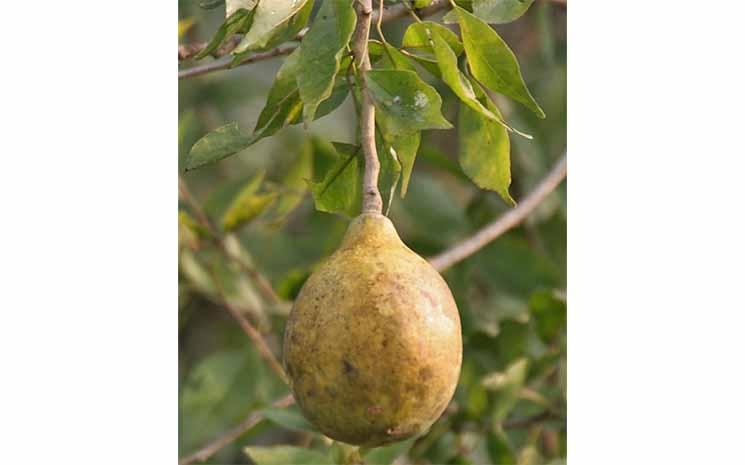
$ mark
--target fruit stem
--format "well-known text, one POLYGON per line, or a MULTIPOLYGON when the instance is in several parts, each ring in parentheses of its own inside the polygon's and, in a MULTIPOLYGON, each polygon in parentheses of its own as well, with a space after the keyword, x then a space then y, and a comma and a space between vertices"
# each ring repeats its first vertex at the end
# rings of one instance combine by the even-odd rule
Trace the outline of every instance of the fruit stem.
POLYGON ((380 169, 380 164, 377 153, 375 141, 375 107, 367 89, 366 78, 366 72, 371 69, 368 51, 368 44, 371 22, 372 10, 372 0, 357 0, 355 7, 357 14, 357 22, 352 41, 352 48, 359 73, 359 80, 360 92, 362 99, 360 111, 360 140, 364 155, 365 163, 365 169, 363 179, 362 213, 382 213, 383 202, 378 187, 378 180, 380 169))

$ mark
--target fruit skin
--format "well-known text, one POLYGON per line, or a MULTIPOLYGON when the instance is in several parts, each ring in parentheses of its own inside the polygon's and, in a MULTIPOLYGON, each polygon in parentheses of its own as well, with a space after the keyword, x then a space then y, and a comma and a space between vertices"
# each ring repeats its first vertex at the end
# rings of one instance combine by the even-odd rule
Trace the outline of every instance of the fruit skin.
POLYGON ((352 220, 339 249, 311 275, 299 293, 289 317, 284 336, 284 363, 296 401, 304 415, 327 436, 346 443, 371 447, 398 441, 426 432, 447 406, 454 393, 459 376, 462 358, 461 324, 455 301, 445 281, 431 265, 403 244, 390 220, 381 214, 365 213, 352 220))

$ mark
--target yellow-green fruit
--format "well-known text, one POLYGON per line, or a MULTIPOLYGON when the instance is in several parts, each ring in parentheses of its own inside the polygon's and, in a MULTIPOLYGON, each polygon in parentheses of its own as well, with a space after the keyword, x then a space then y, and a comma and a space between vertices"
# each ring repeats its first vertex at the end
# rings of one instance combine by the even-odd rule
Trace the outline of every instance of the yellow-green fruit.
POLYGON ((425 432, 442 413, 453 396, 459 375, 462 357, 461 327, 457 307, 447 284, 433 267, 403 244, 391 222, 383 215, 366 213, 352 220, 339 249, 310 276, 298 295, 288 321, 284 337, 284 362, 295 398, 304 415, 326 435, 342 442, 370 447, 398 441, 425 432))

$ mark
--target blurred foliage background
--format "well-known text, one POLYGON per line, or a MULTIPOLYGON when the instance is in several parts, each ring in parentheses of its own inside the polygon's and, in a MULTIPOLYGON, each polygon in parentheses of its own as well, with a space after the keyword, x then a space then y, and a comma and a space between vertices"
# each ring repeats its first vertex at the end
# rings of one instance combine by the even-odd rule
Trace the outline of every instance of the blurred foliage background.
MULTIPOLYGON (((180 203, 179 254, 179 457, 189 454, 241 422, 252 412, 263 409, 265 419, 209 459, 206 463, 282 463, 282 459, 296 463, 338 462, 344 448, 315 433, 294 408, 268 409, 271 402, 287 394, 287 388, 262 360, 254 346, 225 308, 224 300, 255 324, 276 354, 280 354, 284 322, 294 297, 312 269, 338 246, 349 219, 316 211, 307 190, 294 188, 303 197, 295 209, 280 222, 264 213, 242 228, 224 236, 227 253, 239 255, 244 265, 238 266, 195 225, 198 214, 190 204, 180 203), (266 277, 282 302, 266 300, 250 272, 253 268, 266 277), (294 448, 257 449, 249 456, 244 450, 245 446, 300 446, 306 455, 290 455, 294 448)), ((461 377, 455 397, 441 418, 424 437, 368 452, 365 463, 462 464, 520 464, 563 463, 566 454, 566 196, 564 184, 521 225, 444 273, 458 304, 463 325, 464 353, 461 377)), ((533 141, 512 137, 512 196, 519 202, 566 150, 566 6, 538 0, 523 17, 509 24, 494 27, 516 53, 529 88, 547 114, 546 120, 537 119, 526 109, 504 98, 498 102, 508 122, 534 136, 533 141)), ((389 214, 406 244, 422 256, 429 256, 450 247, 508 209, 495 192, 481 191, 463 175, 457 162, 457 129, 445 131, 425 131, 407 196, 395 199, 389 214)), ((306 132, 301 125, 287 128, 224 161, 180 175, 199 206, 216 225, 241 187, 258 173, 266 172, 266 186, 286 195, 288 174, 301 159, 323 151, 329 141, 355 143, 356 118, 350 96, 339 109, 312 123, 306 132)), ((192 144, 207 132, 232 120, 249 129, 255 124, 282 57, 179 81, 179 171, 192 144)), ((207 41, 223 20, 224 9, 201 9, 198 0, 179 0, 179 18, 187 27, 179 42, 207 41)), ((432 83, 443 98, 443 115, 456 124, 457 101, 444 85, 432 83)), ((405 18, 384 25, 387 40, 397 45, 410 19, 405 18)), ((195 66, 187 60, 180 67, 195 66)))

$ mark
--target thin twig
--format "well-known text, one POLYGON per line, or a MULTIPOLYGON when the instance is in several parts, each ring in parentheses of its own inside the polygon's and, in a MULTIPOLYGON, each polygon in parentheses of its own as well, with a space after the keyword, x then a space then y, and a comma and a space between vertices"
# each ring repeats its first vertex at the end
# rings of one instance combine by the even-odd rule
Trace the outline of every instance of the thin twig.
MULTIPOLYGON (((208 46, 208 42, 195 42, 197 43, 179 44, 178 49, 178 57, 179 61, 190 59, 194 57, 208 46)), ((219 58, 228 54, 238 46, 242 38, 240 35, 235 35, 228 39, 224 44, 213 51, 210 55, 215 58, 219 58)))
POLYGON ((207 229, 213 242, 226 256, 232 260, 246 273, 250 276, 257 285, 264 298, 272 305, 277 305, 282 303, 281 299, 276 293, 267 279, 254 268, 248 265, 242 257, 235 255, 227 245, 224 238, 213 225, 200 205, 194 198, 183 179, 179 175, 179 195, 190 207, 200 224, 207 229))
MULTIPOLYGON (((232 57, 225 57, 205 64, 189 68, 179 71, 178 75, 179 79, 189 78, 206 74, 211 72, 230 68, 233 60, 232 57)), ((290 54, 295 50, 296 46, 293 45, 289 46, 278 47, 265 52, 258 53, 247 57, 235 66, 239 66, 256 62, 276 57, 290 54)))
POLYGON ((542 181, 537 185, 533 191, 514 208, 484 227, 471 237, 462 241, 441 253, 429 259, 430 264, 439 271, 446 269, 476 252, 504 233, 522 222, 562 181, 566 177, 567 169, 566 155, 564 154, 542 181))
MULTIPOLYGON (((179 79, 189 78, 206 74, 215 71, 231 68, 232 57, 226 57, 206 64, 184 69, 178 72, 179 79)), ((296 45, 289 45, 275 48, 271 50, 257 53, 247 57, 235 66, 244 65, 288 54, 295 50, 296 45)), ((402 4, 397 4, 386 9, 383 16, 382 21, 386 22, 402 18, 408 14, 408 9, 402 4)), ((430 16, 449 7, 448 0, 434 0, 429 6, 418 11, 421 16, 430 16)), ((199 44, 192 46, 188 44, 180 46, 194 51, 192 56, 201 51, 199 44)), ((295 38, 296 42, 302 40, 307 30, 307 27, 299 33, 295 38)), ((373 14, 373 20, 377 20, 377 15, 373 14)), ((206 43, 201 45, 206 46, 206 43)))
POLYGON ((274 372, 276 373, 285 384, 289 383, 286 373, 279 362, 258 330, 244 317, 242 313, 231 304, 226 297, 222 284, 213 267, 211 273, 216 289, 224 307, 228 310, 231 315, 238 323, 246 334, 255 345, 260 355, 274 372))
POLYGON ((371 66, 367 49, 372 16, 372 0, 358 0, 356 4, 357 22, 351 44, 358 70, 359 91, 362 99, 360 111, 360 141, 365 161, 365 169, 363 179, 363 186, 362 213, 382 213, 383 202, 378 187, 378 180, 380 169, 380 164, 376 148, 375 133, 375 108, 371 97, 367 89, 366 78, 366 72, 371 69, 371 66))
MULTIPOLYGON (((219 437, 204 446, 195 452, 184 457, 179 460, 179 465, 187 465, 196 462, 203 462, 205 461, 224 447, 236 440, 246 432, 258 424, 265 418, 262 412, 258 411, 250 414, 239 424, 219 437)), ((287 408, 295 402, 292 395, 287 395, 272 403, 272 406, 279 408, 287 408)))
POLYGON ((550 411, 545 411, 529 417, 508 419, 502 422, 502 427, 506 429, 515 429, 530 426, 536 423, 540 423, 546 420, 564 420, 562 417, 550 411))

